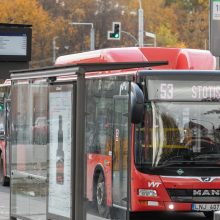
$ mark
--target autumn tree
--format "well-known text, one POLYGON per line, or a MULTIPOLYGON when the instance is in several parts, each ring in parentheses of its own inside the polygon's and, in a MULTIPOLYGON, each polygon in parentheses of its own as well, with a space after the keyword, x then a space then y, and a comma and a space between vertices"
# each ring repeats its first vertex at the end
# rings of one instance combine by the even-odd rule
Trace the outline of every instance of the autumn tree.
MULTIPOLYGON (((82 25, 71 25, 71 22, 85 23, 94 23, 95 35, 96 49, 112 47, 134 46, 138 45, 138 18, 139 0, 41 0, 0 0, 1 5, 0 12, 0 23, 14 23, 31 24, 33 27, 33 37, 32 64, 35 66, 39 65, 43 66, 52 64, 52 52, 55 50, 57 56, 65 54, 87 51, 90 49, 90 26, 82 25), (107 32, 111 30, 113 21, 120 21, 122 25, 121 41, 112 41, 107 39, 107 32), (52 42, 56 40, 56 47, 52 48, 52 42)), ((185 1, 173 0, 158 0, 153 2, 150 0, 142 0, 142 7, 144 11, 144 31, 155 33, 157 37, 157 46, 172 47, 206 48, 208 43, 208 11, 209 6, 207 0, 189 0, 185 1)), ((148 46, 153 43, 152 39, 145 37, 144 42, 148 46)))
POLYGON ((182 41, 184 41, 187 47, 194 48, 207 49, 208 47, 208 31, 209 17, 208 19, 209 13, 209 1, 205 0, 194 0, 186 1, 170 0, 166 0, 167 4, 170 3, 169 6, 173 8, 174 12, 175 10, 178 15, 177 20, 178 25, 177 27, 177 31, 179 34, 181 42, 182 41))
MULTIPOLYGON (((177 31, 177 16, 173 8, 167 6, 165 0, 158 0, 153 3, 149 0, 143 0, 142 3, 142 7, 144 11, 144 17, 145 31, 155 33, 157 37, 157 46, 181 47, 185 47, 184 43, 180 40, 179 35, 177 31)), ((127 30, 134 35, 137 40, 138 26, 138 13, 139 5, 138 1, 130 1, 124 0, 120 0, 121 4, 124 4, 125 8, 123 25, 123 29, 127 30)), ((147 44, 152 43, 152 39, 146 38, 144 39, 147 44)))
MULTIPOLYGON (((69 32, 68 36, 64 38, 59 36, 58 42, 58 46, 60 49, 61 44, 66 45, 65 48, 69 49, 65 52, 70 52, 74 53, 82 51, 90 50, 90 26, 80 25, 71 25, 72 22, 85 22, 94 23, 95 21, 94 16, 96 8, 95 7, 94 1, 79 0, 39 0, 45 10, 47 10, 53 19, 62 18, 65 25, 65 30, 61 28, 65 33, 69 32)), ((58 53, 60 56, 64 51, 59 49, 58 53)), ((61 32, 58 34, 61 35, 61 32)))
MULTIPOLYGON (((48 12, 44 10, 41 4, 36 0, 0 0, 1 7, 0 8, 0 23, 31 24, 32 26, 32 63, 31 61, 32 66, 39 66, 52 65, 52 42, 54 37, 58 37, 62 38, 70 35, 73 31, 66 22, 63 18, 59 17, 55 19, 52 19, 48 12)), ((69 43, 70 38, 66 39, 65 37, 65 42, 69 43)), ((62 44, 61 49, 65 48, 62 44)))
MULTIPOLYGON (((137 45, 138 35, 138 13, 139 4, 137 0, 130 1, 126 0, 89 0, 91 1, 83 0, 79 1, 73 0, 56 0, 63 3, 65 12, 65 19, 76 22, 90 22, 94 24, 96 36, 96 49, 110 47, 133 46, 137 45), (117 21, 122 22, 122 30, 121 41, 111 41, 107 39, 107 32, 112 29, 112 22, 117 21)), ((142 4, 145 16, 145 31, 154 32, 157 36, 157 42, 159 46, 173 46, 184 47, 185 45, 181 40, 178 32, 177 31, 177 16, 172 7, 165 6, 165 0, 159 0, 153 3, 149 0, 144 0, 142 4)), ((90 35, 89 34, 90 28, 83 26, 72 26, 76 33, 73 37, 75 40, 75 45, 72 52, 75 52, 89 50, 90 35)), ((48 3, 51 1, 47 0, 47 4, 43 7, 52 8, 48 10, 55 16, 61 16, 63 12, 56 10, 56 15, 54 13, 54 7, 58 7, 48 3)), ((146 44, 152 43, 152 39, 145 38, 146 44)), ((46 0, 39 0, 44 1, 46 0)))
POLYGON ((43 11, 41 6, 34 0, 1 0, 0 3, 1 4, 0 11, 0 21, 3 23, 12 23, 31 24, 33 28, 32 45, 33 50, 32 51, 32 61, 40 60, 42 61, 41 65, 45 65, 48 57, 50 40, 52 35, 52 25, 49 17, 47 12, 43 11))

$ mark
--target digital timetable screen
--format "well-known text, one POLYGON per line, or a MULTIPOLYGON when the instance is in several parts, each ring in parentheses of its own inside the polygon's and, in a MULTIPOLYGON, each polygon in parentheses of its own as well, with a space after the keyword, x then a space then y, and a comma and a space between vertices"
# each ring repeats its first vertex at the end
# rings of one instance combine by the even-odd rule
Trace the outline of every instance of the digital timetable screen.
POLYGON ((12 33, 4 33, 6 34, 0 33, 0 55, 15 56, 26 56, 27 54, 27 34, 21 33, 14 34, 12 33))
POLYGON ((30 61, 31 57, 31 46, 32 30, 31 28, 17 27, 1 27, 0 25, 0 61, 30 61))

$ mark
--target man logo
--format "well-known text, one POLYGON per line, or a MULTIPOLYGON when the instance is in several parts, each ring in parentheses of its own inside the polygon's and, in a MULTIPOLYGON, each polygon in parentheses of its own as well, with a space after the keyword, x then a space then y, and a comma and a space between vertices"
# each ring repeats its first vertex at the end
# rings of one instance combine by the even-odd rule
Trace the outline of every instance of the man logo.
POLYGON ((193 190, 193 196, 210 196, 219 197, 220 195, 220 190, 216 189, 218 190, 193 190))
POLYGON ((181 169, 179 169, 176 171, 178 175, 181 175, 185 172, 181 169))
POLYGON ((205 182, 210 182, 211 181, 211 177, 201 177, 202 181, 205 182))

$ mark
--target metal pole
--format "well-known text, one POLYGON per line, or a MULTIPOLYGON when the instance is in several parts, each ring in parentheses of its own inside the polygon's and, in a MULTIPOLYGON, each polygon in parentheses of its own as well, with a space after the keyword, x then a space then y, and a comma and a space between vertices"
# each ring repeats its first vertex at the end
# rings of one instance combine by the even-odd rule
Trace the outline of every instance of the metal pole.
POLYGON ((219 57, 216 57, 216 69, 219 70, 220 68, 220 61, 219 57))
POLYGON ((128 163, 127 170, 127 203, 126 220, 129 220, 130 218, 131 200, 131 147, 132 139, 131 141, 132 134, 131 136, 132 131, 131 116, 131 81, 129 81, 129 86, 128 109, 128 142, 127 165, 128 163))
POLYGON ((139 25, 138 33, 138 37, 139 47, 143 47, 144 45, 144 12, 142 8, 141 0, 139 0, 139 4, 138 15, 138 27, 139 25))
POLYGON ((90 34, 90 48, 91 52, 93 50, 95 50, 95 31, 93 25, 91 25, 90 34))
MULTIPOLYGON (((209 46, 208 44, 209 48, 208 48, 212 53, 211 48, 211 46, 213 38, 211 38, 211 25, 213 24, 212 21, 213 10, 212 6, 213 2, 210 0, 209 1, 209 6, 210 10, 209 15, 209 46)), ((216 70, 219 70, 220 68, 220 58, 219 56, 215 56, 216 58, 216 70)), ((220 213, 219 211, 218 213, 220 213)))
POLYGON ((76 154, 75 159, 76 157, 75 166, 75 175, 76 179, 75 188, 75 218, 72 219, 79 220, 86 220, 86 198, 85 193, 86 193, 85 189, 86 179, 86 159, 85 154, 84 135, 85 109, 85 74, 81 69, 78 73, 77 82, 77 97, 76 118, 76 148, 75 152, 76 154))
POLYGON ((211 0, 209 0, 209 24, 208 28, 209 36, 208 34, 209 39, 208 37, 209 43, 208 47, 210 47, 207 49, 211 51, 211 16, 213 8, 212 10, 211 6, 212 8, 211 0))

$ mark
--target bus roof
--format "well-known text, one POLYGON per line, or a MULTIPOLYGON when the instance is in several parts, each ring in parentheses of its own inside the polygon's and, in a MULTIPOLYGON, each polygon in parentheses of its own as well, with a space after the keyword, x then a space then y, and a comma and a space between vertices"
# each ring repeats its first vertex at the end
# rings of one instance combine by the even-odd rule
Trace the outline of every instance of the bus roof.
POLYGON ((80 63, 90 63, 117 62, 141 62, 148 61, 146 58, 138 48, 133 47, 129 47, 127 48, 115 48, 103 49, 92 51, 73 54, 61 56, 57 58, 55 65, 66 65, 80 63))
POLYGON ((206 50, 192 49, 172 48, 154 47, 145 47, 141 48, 135 47, 129 47, 125 48, 109 48, 86 52, 67 55, 61 56, 57 58, 55 65, 58 66, 74 64, 83 63, 92 63, 115 62, 136 62, 151 61, 166 60, 170 63, 168 65, 160 67, 154 67, 154 69, 184 69, 207 70, 212 70, 216 69, 216 61, 214 56, 210 52, 206 50))

